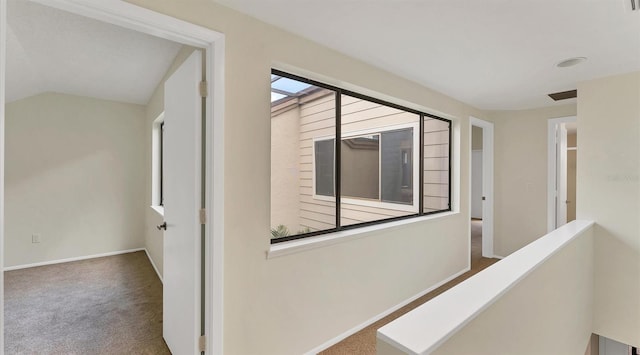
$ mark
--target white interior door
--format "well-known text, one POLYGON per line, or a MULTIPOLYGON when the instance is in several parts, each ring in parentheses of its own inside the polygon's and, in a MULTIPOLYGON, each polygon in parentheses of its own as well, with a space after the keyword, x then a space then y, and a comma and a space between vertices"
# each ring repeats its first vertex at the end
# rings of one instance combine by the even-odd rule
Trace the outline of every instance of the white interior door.
POLYGON ((557 158, 557 178, 556 183, 557 189, 556 212, 557 216, 556 223, 556 229, 567 223, 567 205, 566 207, 567 199, 567 131, 564 123, 558 125, 557 158))
POLYGON ((163 152, 164 215, 166 227, 164 234, 163 315, 163 336, 173 354, 198 354, 198 339, 200 335, 201 305, 201 229, 199 221, 199 212, 201 205, 201 162, 202 144, 201 135, 202 111, 198 85, 202 79, 202 53, 197 50, 189 57, 165 83, 165 102, 163 152))

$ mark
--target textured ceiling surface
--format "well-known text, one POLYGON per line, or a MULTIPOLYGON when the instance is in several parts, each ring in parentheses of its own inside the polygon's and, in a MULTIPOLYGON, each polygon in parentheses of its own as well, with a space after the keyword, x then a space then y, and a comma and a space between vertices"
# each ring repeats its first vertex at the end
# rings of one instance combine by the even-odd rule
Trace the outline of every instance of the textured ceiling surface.
POLYGON ((98 21, 23 0, 9 0, 7 14, 8 19, 7 38, 7 101, 9 102, 46 92, 56 92, 138 104, 146 104, 181 48, 179 44, 98 21))
POLYGON ((577 82, 611 75, 640 70, 640 11, 631 11, 631 0, 543 0, 523 1, 501 0, 466 1, 436 0, 327 0, 320 1, 295 0, 214 0, 239 11, 441 92, 482 109, 522 109, 556 105, 575 101, 575 99, 554 103, 546 94, 575 89, 577 82), (557 69, 556 64, 565 59, 579 56, 588 57, 587 61, 575 67, 557 69))

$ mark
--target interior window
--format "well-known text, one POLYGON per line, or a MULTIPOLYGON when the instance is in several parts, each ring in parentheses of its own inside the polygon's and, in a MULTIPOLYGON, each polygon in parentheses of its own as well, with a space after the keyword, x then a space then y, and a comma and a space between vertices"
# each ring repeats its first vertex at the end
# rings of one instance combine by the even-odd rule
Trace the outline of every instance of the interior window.
POLYGON ((450 148, 451 122, 445 119, 273 69, 271 76, 271 237, 273 243, 286 241, 366 225, 450 210, 450 148))

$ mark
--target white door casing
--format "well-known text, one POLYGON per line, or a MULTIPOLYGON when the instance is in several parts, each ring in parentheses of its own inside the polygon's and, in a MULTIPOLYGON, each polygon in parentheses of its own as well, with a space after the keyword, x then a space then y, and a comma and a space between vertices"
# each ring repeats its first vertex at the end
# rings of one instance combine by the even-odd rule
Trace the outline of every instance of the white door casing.
POLYGON ((201 278, 201 231, 199 219, 202 188, 201 171, 202 141, 200 137, 202 118, 202 102, 199 92, 199 84, 202 78, 202 53, 197 49, 169 78, 165 84, 165 104, 163 154, 164 178, 164 216, 166 225, 163 250, 164 269, 163 282, 163 336, 173 354, 198 354, 198 338, 200 334, 201 308, 200 288, 201 278))

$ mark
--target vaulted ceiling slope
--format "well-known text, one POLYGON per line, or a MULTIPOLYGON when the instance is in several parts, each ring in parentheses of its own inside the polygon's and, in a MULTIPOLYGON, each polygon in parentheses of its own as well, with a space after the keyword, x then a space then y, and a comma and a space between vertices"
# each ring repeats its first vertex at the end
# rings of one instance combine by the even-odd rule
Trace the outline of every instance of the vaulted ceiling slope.
POLYGON ((575 89, 577 82, 622 73, 640 70, 640 10, 632 11, 630 0, 545 0, 523 1, 500 0, 464 1, 438 0, 335 0, 311 1, 289 0, 215 0, 222 4, 381 68, 451 96, 479 108, 492 110, 523 109, 556 105, 568 102, 554 103, 546 94, 575 89), (570 57, 588 57, 587 61, 574 67, 556 68, 557 63, 570 57))
POLYGON ((56 92, 138 104, 146 104, 181 48, 179 44, 38 4, 25 0, 9 0, 7 12, 8 21, 7 36, 7 101, 9 102, 46 92, 56 92))

